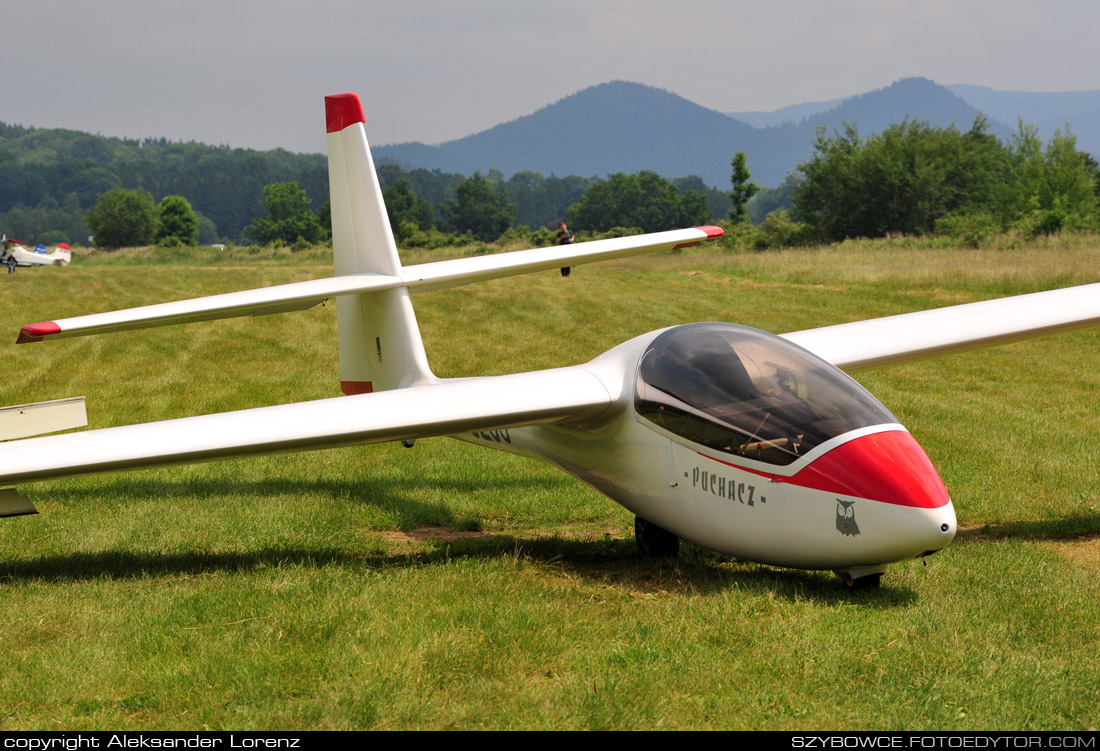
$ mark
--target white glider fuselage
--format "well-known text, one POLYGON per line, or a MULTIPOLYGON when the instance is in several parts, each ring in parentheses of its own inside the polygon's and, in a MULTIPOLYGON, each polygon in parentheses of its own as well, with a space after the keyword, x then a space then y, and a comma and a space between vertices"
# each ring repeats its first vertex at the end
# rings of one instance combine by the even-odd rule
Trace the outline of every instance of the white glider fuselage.
MULTIPOLYGON (((696 324, 651 332, 624 343, 588 363, 574 368, 600 381, 612 400, 606 411, 582 421, 478 432, 455 437, 499 450, 545 460, 577 478, 643 518, 693 543, 745 560, 793 568, 838 570, 855 577, 882 572, 887 564, 929 554, 951 543, 957 528, 954 508, 940 479, 923 450, 896 420, 845 430, 801 454, 779 456, 785 465, 762 460, 770 445, 759 451, 760 441, 727 420, 712 420, 703 415, 686 429, 676 423, 663 427, 639 411, 639 389, 646 389, 639 367, 661 334, 706 326, 749 332, 779 348, 799 350, 854 396, 857 409, 869 400, 886 412, 873 397, 839 370, 775 335, 727 324, 696 324), (706 432, 706 445, 696 441, 698 426, 706 432)), ((805 403, 798 395, 784 392, 787 401, 805 403)), ((734 406, 726 414, 754 412, 734 406)), ((785 439, 777 435, 764 443, 774 444, 785 439)), ((780 398, 765 396, 779 407, 780 398)))

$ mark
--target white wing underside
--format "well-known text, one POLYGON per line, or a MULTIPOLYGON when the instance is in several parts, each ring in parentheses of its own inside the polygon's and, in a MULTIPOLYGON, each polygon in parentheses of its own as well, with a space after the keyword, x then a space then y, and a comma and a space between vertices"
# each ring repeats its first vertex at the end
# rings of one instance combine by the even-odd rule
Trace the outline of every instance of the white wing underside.
POLYGON ((1087 285, 836 325, 788 333, 781 336, 805 348, 845 371, 853 371, 1011 342, 1033 337, 1100 325, 1100 284, 1087 285))
POLYGON ((275 453, 456 434, 465 432, 595 418, 608 408, 612 400, 606 388, 596 376, 579 366, 528 373, 457 380, 399 390, 281 405, 8 442, 3 445, 0 485, 127 469, 199 462, 233 456, 275 453))

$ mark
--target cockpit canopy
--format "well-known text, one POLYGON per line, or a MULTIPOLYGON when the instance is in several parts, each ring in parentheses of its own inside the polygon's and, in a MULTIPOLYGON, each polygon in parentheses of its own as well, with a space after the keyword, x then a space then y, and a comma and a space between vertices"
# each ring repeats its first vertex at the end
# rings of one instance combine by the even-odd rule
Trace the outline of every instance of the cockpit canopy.
POLYGON ((897 418, 863 388, 834 366, 780 337, 749 327, 720 323, 701 323, 673 327, 655 338, 641 358, 635 394, 635 409, 645 418, 672 433, 712 449, 778 465, 787 465, 829 439, 859 428, 897 422, 897 418))

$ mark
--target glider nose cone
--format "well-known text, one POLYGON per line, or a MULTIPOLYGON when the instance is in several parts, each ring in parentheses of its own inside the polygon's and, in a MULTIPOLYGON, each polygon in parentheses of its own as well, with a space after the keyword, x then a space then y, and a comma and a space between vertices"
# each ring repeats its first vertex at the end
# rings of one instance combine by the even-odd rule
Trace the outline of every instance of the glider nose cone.
POLYGON ((855 438, 833 449, 814 461, 799 474, 807 473, 840 493, 865 499, 914 508, 933 509, 950 506, 950 499, 943 483, 924 450, 909 433, 901 430, 890 430, 855 438))
POLYGON ((943 548, 953 540, 957 530, 957 522, 953 506, 942 480, 924 450, 908 432, 901 430, 889 430, 858 437, 835 448, 814 461, 799 473, 817 487, 826 487, 838 494, 881 503, 883 511, 894 510, 884 515, 897 538, 897 543, 908 549, 910 556, 924 555, 943 548))

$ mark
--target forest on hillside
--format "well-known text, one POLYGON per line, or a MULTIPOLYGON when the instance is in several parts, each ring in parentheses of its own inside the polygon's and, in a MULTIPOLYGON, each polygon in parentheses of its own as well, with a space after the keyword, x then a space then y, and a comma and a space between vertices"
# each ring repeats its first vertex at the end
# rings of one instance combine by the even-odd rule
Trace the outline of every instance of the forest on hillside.
MULTIPOLYGON (((294 182, 307 193, 314 211, 321 212, 328 195, 327 161, 323 154, 295 154, 281 149, 263 151, 152 139, 139 140, 112 138, 63 129, 40 129, 0 123, 0 232, 30 242, 85 242, 89 232, 84 220, 100 196, 115 188, 147 191, 157 203, 170 194, 185 197, 199 216, 200 243, 247 241, 244 230, 264 213, 264 187, 271 184, 294 182)), ((516 208, 512 223, 538 229, 565 218, 566 212, 600 177, 546 176, 534 171, 521 171, 507 179, 498 171, 489 171, 486 177, 498 186, 516 208)), ((441 206, 454 197, 456 187, 468 177, 460 174, 382 163, 377 170, 384 189, 405 178, 433 208, 434 220, 442 222, 441 206)), ((694 190, 703 195, 714 216, 725 216, 729 198, 695 176, 674 179, 680 191, 694 190)))

